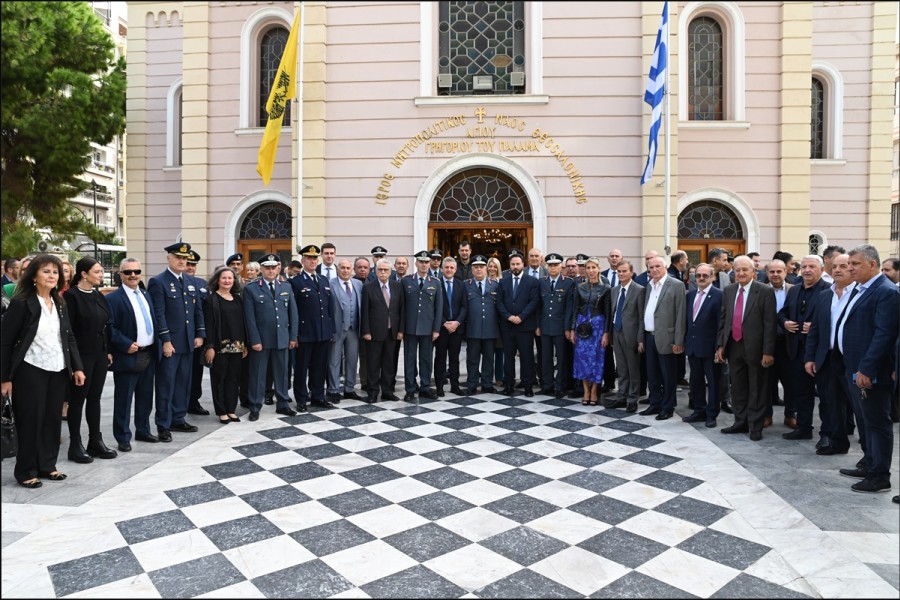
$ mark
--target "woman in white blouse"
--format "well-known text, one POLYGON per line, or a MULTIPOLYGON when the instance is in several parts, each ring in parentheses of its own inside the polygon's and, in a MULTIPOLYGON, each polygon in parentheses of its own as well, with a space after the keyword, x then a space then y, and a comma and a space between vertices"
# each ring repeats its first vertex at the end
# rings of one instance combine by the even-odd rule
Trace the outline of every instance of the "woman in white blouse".
POLYGON ((61 408, 68 390, 68 378, 72 377, 76 386, 84 386, 85 378, 75 339, 60 294, 63 268, 60 260, 51 254, 36 256, 23 275, 4 317, 0 343, 0 395, 11 395, 18 439, 18 449, 14 474, 20 484, 28 488, 42 487, 41 477, 54 481, 63 481, 67 476, 56 469, 60 444, 61 408))

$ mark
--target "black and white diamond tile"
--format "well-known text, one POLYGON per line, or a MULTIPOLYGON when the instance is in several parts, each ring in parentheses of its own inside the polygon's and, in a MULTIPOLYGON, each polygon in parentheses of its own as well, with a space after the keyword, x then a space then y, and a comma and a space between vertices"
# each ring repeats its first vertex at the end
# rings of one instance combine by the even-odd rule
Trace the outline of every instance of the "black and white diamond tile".
MULTIPOLYGON (((203 595, 286 597, 803 597, 817 594, 797 576, 789 580, 790 565, 674 447, 677 436, 697 435, 691 428, 674 434, 636 415, 537 396, 531 399, 486 395, 415 404, 342 402, 338 408, 282 418, 264 414, 255 428, 230 426, 195 443, 204 461, 190 465, 190 447, 110 492, 123 505, 144 493, 142 501, 94 519, 95 531, 77 551, 51 553, 42 563, 54 595, 124 595, 131 584, 137 596, 192 597, 203 595), (158 471, 177 458, 177 473, 165 480, 158 471), (155 490, 140 485, 143 479, 168 482, 155 490)), ((72 527, 61 534, 75 536, 72 527)))

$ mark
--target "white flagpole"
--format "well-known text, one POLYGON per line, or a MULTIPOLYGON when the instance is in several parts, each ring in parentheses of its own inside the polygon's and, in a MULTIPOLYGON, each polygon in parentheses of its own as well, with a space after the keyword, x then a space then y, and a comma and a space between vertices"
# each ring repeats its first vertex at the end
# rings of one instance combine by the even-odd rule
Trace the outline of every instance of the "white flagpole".
POLYGON ((663 117, 665 121, 665 173, 664 242, 664 248, 667 255, 670 255, 672 251, 670 244, 670 151, 669 139, 670 135, 670 75, 671 65, 669 47, 669 33, 670 27, 667 25, 665 42, 666 54, 666 77, 664 95, 665 93, 665 107, 663 117))

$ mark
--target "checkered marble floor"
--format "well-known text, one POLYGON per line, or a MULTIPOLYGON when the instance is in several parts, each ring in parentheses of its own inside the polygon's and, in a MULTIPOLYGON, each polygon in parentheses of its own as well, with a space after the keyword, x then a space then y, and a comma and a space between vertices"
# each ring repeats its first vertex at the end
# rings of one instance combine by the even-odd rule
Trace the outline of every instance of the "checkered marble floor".
POLYGON ((282 418, 266 406, 258 422, 231 423, 3 549, 3 597, 379 597, 490 598, 515 597, 897 597, 897 591, 834 539, 816 527, 697 431, 676 419, 664 421, 542 396, 527 398, 486 394, 420 403, 342 401, 337 408, 282 418))

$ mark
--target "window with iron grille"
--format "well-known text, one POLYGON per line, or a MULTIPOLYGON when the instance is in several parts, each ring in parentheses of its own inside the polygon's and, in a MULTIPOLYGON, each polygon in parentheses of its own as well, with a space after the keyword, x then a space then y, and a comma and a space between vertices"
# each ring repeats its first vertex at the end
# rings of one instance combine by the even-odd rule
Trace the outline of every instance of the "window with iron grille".
POLYGON ((253 209, 245 218, 240 231, 240 239, 291 239, 291 211, 284 205, 277 202, 269 202, 260 205, 253 209))
POLYGON ((711 120, 724 120, 724 75, 723 70, 724 58, 723 33, 721 25, 712 17, 702 16, 692 20, 688 28, 688 97, 689 119, 698 121, 711 120))
POLYGON ((891 228, 890 237, 891 241, 897 241, 900 237, 900 203, 894 202, 891 207, 891 228))
POLYGON ((811 159, 821 159, 826 158, 825 153, 825 88, 821 79, 813 77, 811 81, 811 144, 810 155, 811 159))
POLYGON ((438 95, 448 96, 482 94, 525 94, 525 3, 520 1, 443 1, 439 3, 438 32, 438 95))
POLYGON ((714 200, 703 200, 692 204, 680 215, 678 222, 678 237, 684 239, 693 239, 697 240, 710 239, 723 239, 728 240, 744 238, 743 228, 735 213, 728 207, 714 200))
POLYGON ((810 234, 808 239, 809 255, 820 255, 820 250, 824 249, 823 247, 824 241, 821 235, 817 234, 810 234))
POLYGON ((521 186, 505 173, 489 168, 479 168, 463 171, 448 179, 437 192, 430 216, 432 222, 453 223, 472 223, 495 222, 499 223, 520 222, 530 222, 532 218, 530 204, 521 186))
MULTIPOLYGON (((265 127, 268 120, 268 115, 266 107, 289 35, 288 30, 282 27, 275 27, 266 31, 260 38, 259 53, 259 96, 258 123, 260 127, 265 127)), ((291 119, 291 103, 289 100, 286 105, 282 125, 290 125, 291 119)))

